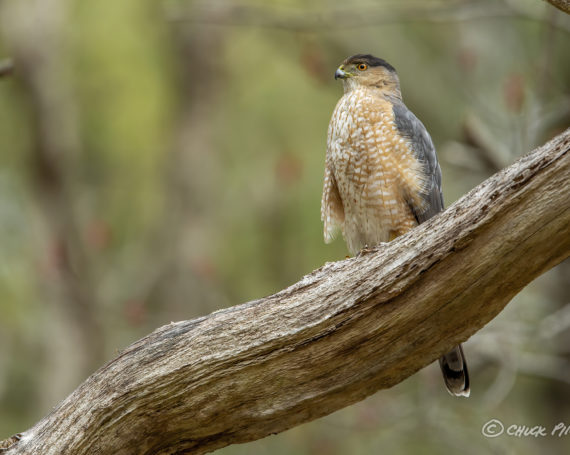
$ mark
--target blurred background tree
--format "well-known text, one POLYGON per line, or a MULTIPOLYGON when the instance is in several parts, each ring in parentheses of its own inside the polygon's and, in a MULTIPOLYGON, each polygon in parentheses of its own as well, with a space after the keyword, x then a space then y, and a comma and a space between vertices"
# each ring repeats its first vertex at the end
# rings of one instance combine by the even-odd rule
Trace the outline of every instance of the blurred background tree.
MULTIPOLYGON (((343 240, 324 246, 319 214, 327 125, 343 88, 333 80, 334 70, 346 56, 365 51, 382 57, 398 68, 405 102, 421 118, 434 138, 442 166, 445 197, 448 205, 490 175, 570 125, 570 17, 539 0, 318 1, 282 0, 273 2, 109 0, 86 2, 66 0, 0 0, 0 57, 13 60, 14 70, 0 81, 0 438, 28 428, 66 396, 89 374, 131 342, 170 320, 188 319, 278 291, 324 263, 346 256, 343 240)), ((567 261, 525 288, 496 320, 466 343, 472 379, 472 396, 467 400, 454 399, 445 392, 437 366, 431 365, 402 384, 325 418, 251 444, 223 449, 226 454, 303 454, 438 453, 451 450, 466 453, 567 453, 570 438, 484 438, 480 427, 493 417, 509 423, 552 427, 561 421, 570 426, 570 267, 567 261)))

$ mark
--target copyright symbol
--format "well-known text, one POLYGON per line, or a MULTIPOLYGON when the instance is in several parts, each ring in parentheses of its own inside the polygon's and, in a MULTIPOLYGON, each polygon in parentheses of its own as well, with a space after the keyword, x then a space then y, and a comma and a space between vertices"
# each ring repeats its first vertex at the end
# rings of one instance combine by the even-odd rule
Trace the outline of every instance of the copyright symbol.
POLYGON ((482 428, 482 433, 485 437, 492 438, 499 436, 504 432, 504 427, 501 421, 497 419, 492 419, 485 423, 482 428))

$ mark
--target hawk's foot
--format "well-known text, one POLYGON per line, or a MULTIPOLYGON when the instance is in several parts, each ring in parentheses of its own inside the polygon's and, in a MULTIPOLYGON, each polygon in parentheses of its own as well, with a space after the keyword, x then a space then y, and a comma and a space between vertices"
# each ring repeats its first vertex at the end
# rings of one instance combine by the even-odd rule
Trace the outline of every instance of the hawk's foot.
POLYGON ((372 252, 372 249, 366 244, 358 253, 356 256, 358 258, 364 255, 368 254, 372 252))
MULTIPOLYGON (((367 243, 358 253, 356 256, 358 258, 362 256, 370 253, 373 252, 373 248, 370 248, 367 243)), ((375 247, 385 247, 390 243, 388 242, 381 242, 377 244, 376 243, 375 247)))

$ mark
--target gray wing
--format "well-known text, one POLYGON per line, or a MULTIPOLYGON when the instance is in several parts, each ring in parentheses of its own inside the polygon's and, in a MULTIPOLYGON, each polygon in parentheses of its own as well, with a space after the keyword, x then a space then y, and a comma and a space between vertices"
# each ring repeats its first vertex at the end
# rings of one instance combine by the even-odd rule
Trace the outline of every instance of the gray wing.
POLYGON ((417 207, 412 201, 408 201, 416 219, 420 224, 432 217, 444 209, 444 204, 441 186, 441 171, 432 139, 421 121, 404 105, 402 101, 399 100, 393 103, 393 111, 397 129, 401 135, 407 138, 411 141, 414 153, 423 166, 429 182, 427 188, 422 196, 426 203, 424 208, 417 207))

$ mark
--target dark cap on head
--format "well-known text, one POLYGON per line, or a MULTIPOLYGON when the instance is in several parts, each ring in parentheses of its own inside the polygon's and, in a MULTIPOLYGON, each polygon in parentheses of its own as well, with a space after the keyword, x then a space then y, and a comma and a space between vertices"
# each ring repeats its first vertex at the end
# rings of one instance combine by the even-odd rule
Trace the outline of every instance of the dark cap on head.
POLYGON ((376 57, 370 54, 356 54, 349 57, 342 64, 351 64, 366 63, 370 67, 375 67, 382 66, 392 72, 397 73, 394 67, 384 60, 376 57))

